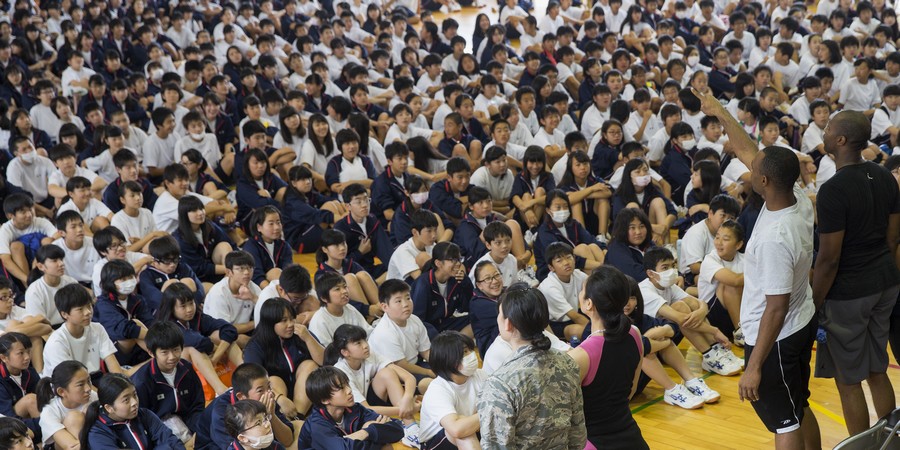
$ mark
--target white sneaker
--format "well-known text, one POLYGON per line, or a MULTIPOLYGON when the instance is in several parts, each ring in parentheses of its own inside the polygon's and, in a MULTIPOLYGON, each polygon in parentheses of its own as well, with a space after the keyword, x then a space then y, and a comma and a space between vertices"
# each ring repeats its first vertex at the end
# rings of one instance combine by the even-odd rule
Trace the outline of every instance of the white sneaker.
POLYGON ((670 390, 665 391, 664 398, 665 403, 687 409, 695 409, 703 407, 704 402, 703 398, 693 393, 682 384, 679 384, 670 390))
POLYGON ((532 247, 535 240, 537 236, 530 229, 525 232, 524 236, 524 240, 526 244, 528 247, 532 247))
POLYGON ((598 244, 608 244, 608 239, 606 235, 600 235, 598 234, 595 239, 598 244))
POLYGON ((453 12, 457 12, 461 11, 461 7, 459 3, 455 1, 452 1, 450 4, 450 10, 453 12))
POLYGON ((449 10, 447 6, 448 5, 444 5, 440 7, 440 12, 444 14, 449 14, 449 10))
POLYGON ((533 288, 538 286, 540 284, 536 277, 534 270, 530 265, 524 269, 519 270, 517 274, 517 280, 526 283, 533 288))
POLYGON ((705 403, 716 403, 720 398, 720 394, 708 386, 702 378, 697 377, 684 383, 685 386, 689 391, 703 399, 705 403))
POLYGON ((402 445, 416 449, 420 448, 419 439, 419 433, 420 429, 418 423, 414 422, 404 427, 404 436, 400 442, 402 445))
POLYGON ((701 368, 706 371, 715 373, 719 375, 728 376, 736 375, 741 371, 741 367, 732 362, 725 354, 720 352, 718 348, 713 348, 702 357, 701 368))
POLYGON ((744 347, 745 343, 744 335, 742 329, 743 328, 739 328, 734 331, 733 336, 733 341, 736 346, 740 347, 744 347))
POLYGON ((665 244, 664 248, 670 251, 674 258, 677 263, 678 257, 678 252, 676 247, 672 244, 665 244))
POLYGON ((735 365, 743 369, 744 367, 744 362, 743 358, 739 357, 729 350, 725 349, 720 349, 720 352, 735 365))

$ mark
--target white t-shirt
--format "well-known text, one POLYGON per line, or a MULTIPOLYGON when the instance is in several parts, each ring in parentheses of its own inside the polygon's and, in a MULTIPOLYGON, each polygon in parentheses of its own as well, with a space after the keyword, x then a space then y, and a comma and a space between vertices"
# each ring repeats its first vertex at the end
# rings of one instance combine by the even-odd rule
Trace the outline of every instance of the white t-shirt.
MULTIPOLYGON (((49 176, 48 183, 52 185, 56 185, 65 189, 67 183, 70 178, 66 176, 58 169, 49 176)), ((92 184, 99 176, 98 174, 88 169, 76 165, 74 176, 80 176, 88 179, 92 184)))
POLYGON ((77 283, 77 280, 67 275, 63 275, 59 284, 55 287, 48 285, 43 276, 29 285, 25 293, 25 317, 38 316, 43 316, 54 326, 64 322, 55 304, 54 298, 57 291, 63 287, 68 285, 77 283))
POLYGON ((75 411, 85 412, 90 403, 99 399, 96 391, 91 390, 88 402, 80 407, 72 409, 67 408, 63 405, 61 397, 55 396, 41 411, 39 424, 40 424, 43 440, 44 447, 54 443, 53 434, 65 428, 63 422, 69 413, 75 411))
POLYGON ((161 138, 155 133, 149 135, 145 142, 142 149, 144 158, 143 161, 145 167, 163 168, 175 162, 174 150, 179 138, 175 132, 171 132, 166 138, 161 138))
POLYGON ((422 137, 428 139, 430 139, 432 135, 432 131, 428 129, 415 126, 409 125, 405 134, 395 123, 389 128, 384 141, 386 145, 396 141, 407 142, 414 137, 422 137))
POLYGON ((411 364, 416 364, 420 353, 430 350, 431 346, 425 326, 417 316, 411 315, 407 321, 406 326, 402 327, 385 315, 379 321, 371 333, 369 340, 371 351, 389 360, 395 362, 404 359, 411 364))
POLYGON ((660 308, 665 305, 670 305, 689 296, 685 291, 676 285, 673 285, 666 289, 659 290, 654 286, 649 278, 639 282, 639 287, 644 300, 644 314, 652 317, 656 317, 660 308))
POLYGON ((93 321, 89 326, 85 327, 82 337, 76 339, 70 334, 68 327, 64 325, 53 331, 48 339, 43 351, 44 361, 44 370, 41 377, 51 377, 54 368, 64 361, 73 360, 82 362, 90 373, 100 370, 100 361, 116 353, 116 349, 103 326, 93 321))
POLYGON ((839 102, 844 105, 844 110, 861 111, 865 111, 874 107, 872 106, 881 102, 881 95, 877 83, 870 79, 866 84, 861 84, 855 77, 851 77, 841 88, 841 92, 839 102))
POLYGON ((714 249, 704 258, 698 279, 698 290, 699 299, 705 302, 709 302, 715 295, 719 283, 714 277, 721 269, 728 269, 735 273, 743 273, 743 263, 744 255, 738 251, 732 261, 724 261, 714 249))
POLYGON ((8 221, 0 227, 0 254, 10 254, 10 244, 25 235, 36 233, 41 233, 48 237, 52 236, 58 231, 49 220, 39 217, 34 217, 32 225, 24 229, 19 229, 14 226, 12 221, 8 221))
POLYGON ((507 169, 506 173, 502 176, 493 176, 489 171, 486 166, 481 166, 471 175, 470 182, 472 185, 481 187, 485 189, 490 193, 492 200, 505 200, 509 199, 511 195, 515 177, 511 170, 507 169))
MULTIPOLYGON (((399 245, 395 250, 389 262, 386 279, 390 280, 394 279, 403 280, 411 273, 420 269, 416 262, 415 258, 421 251, 417 249, 410 237, 407 241, 399 245)), ((425 247, 425 252, 431 255, 434 245, 425 247)))
POLYGON ((710 251, 714 249, 714 236, 710 231, 706 220, 690 226, 682 239, 682 243, 680 247, 680 257, 678 258, 679 272, 685 274, 690 272, 690 265, 698 262, 702 262, 704 258, 710 251))
MULTIPOLYGON (((156 221, 156 229, 172 233, 177 229, 179 221, 178 216, 178 206, 179 200, 174 198, 168 191, 163 191, 154 204, 153 215, 156 221)), ((189 192, 184 195, 189 195, 194 196, 201 200, 204 206, 213 201, 213 199, 193 192, 189 192)))
MULTIPOLYGON (((274 298, 281 297, 276 288, 280 284, 280 280, 273 280, 264 288, 262 290, 259 295, 253 310, 254 311, 253 316, 255 318, 259 318, 261 313, 261 309, 267 300, 274 298)), ((308 291, 308 296, 315 299, 318 298, 315 290, 308 291)), ((260 324, 258 320, 254 324, 255 328, 260 324)))
POLYGON ((483 370, 477 370, 474 375, 470 377, 461 386, 450 380, 439 377, 434 379, 423 398, 420 419, 419 442, 425 442, 437 435, 443 428, 440 423, 443 418, 453 414, 461 416, 470 416, 477 413, 477 399, 487 378, 483 370))
POLYGON ((538 288, 544 295, 548 304, 550 320, 556 322, 565 322, 570 320, 567 316, 568 312, 573 310, 577 312, 579 310, 578 299, 579 293, 588 275, 579 269, 575 269, 568 283, 561 282, 556 273, 551 271, 547 276, 540 284, 538 288))
POLYGON ((322 155, 316 151, 312 139, 314 138, 311 138, 303 143, 300 155, 300 164, 307 164, 311 169, 314 172, 324 175, 327 168, 328 160, 333 157, 339 154, 336 149, 336 145, 332 145, 335 151, 328 155, 322 155))
MULTIPOLYGON (((483 360, 482 370, 488 376, 505 364, 514 353, 509 343, 504 340, 498 335, 490 346, 483 360)), ((571 349, 570 344, 562 341, 549 331, 544 330, 543 333, 551 342, 551 349, 560 352, 564 353, 571 349)))
POLYGON ((351 306, 348 305, 343 308, 343 314, 339 317, 333 315, 323 306, 315 313, 310 321, 309 329, 324 347, 332 342, 335 330, 341 325, 346 324, 356 325, 366 330, 367 334, 372 333, 372 327, 366 322, 365 318, 361 313, 351 306))
POLYGON ((468 276, 474 286, 476 282, 475 275, 475 268, 483 261, 488 261, 492 262, 501 274, 504 287, 507 287, 517 280, 518 266, 517 260, 514 255, 508 254, 507 256, 502 262, 498 263, 491 257, 490 252, 486 253, 473 264, 468 276))
POLYGON ((361 157, 355 157, 353 161, 349 161, 345 158, 340 159, 340 165, 339 182, 343 183, 351 181, 365 180, 369 179, 369 176, 364 165, 361 157))
POLYGON ((132 217, 127 214, 124 209, 114 214, 110 224, 121 231, 127 239, 136 238, 142 238, 152 232, 157 230, 156 224, 151 211, 145 208, 140 208, 137 217, 132 217))
MULTIPOLYGON (((212 317, 224 320, 232 324, 241 324, 253 321, 254 302, 236 298, 232 293, 228 285, 229 279, 225 277, 211 288, 207 294, 204 308, 204 312, 212 317)), ((258 297, 262 290, 255 283, 251 281, 248 286, 252 293, 258 297)))
POLYGON ((0 319, 0 332, 5 332, 9 326, 10 321, 14 320, 18 321, 22 321, 26 316, 25 309, 19 306, 13 305, 10 312, 5 319, 0 319))
POLYGON ((373 351, 370 351, 370 355, 361 365, 359 369, 355 370, 350 367, 344 358, 340 358, 335 364, 334 367, 344 372, 348 376, 355 402, 360 403, 366 402, 368 390, 372 382, 378 371, 393 363, 390 360, 383 358, 373 351))
POLYGON ((179 139, 175 145, 174 150, 174 161, 181 162, 181 157, 183 153, 189 149, 197 149, 203 157, 209 167, 213 169, 218 167, 219 163, 222 158, 222 154, 220 150, 216 136, 211 133, 204 133, 201 142, 194 141, 190 136, 185 136, 179 139))
POLYGON ((820 160, 820 164, 817 172, 815 181, 817 190, 820 187, 832 177, 836 174, 836 166, 831 156, 827 155, 820 160))
POLYGON ((66 274, 71 277, 80 282, 88 283, 92 281, 93 268, 98 263, 101 258, 93 246, 92 237, 85 236, 84 241, 81 248, 76 250, 70 249, 65 243, 64 238, 59 238, 52 243, 58 246, 64 250, 66 255, 64 260, 66 265, 66 274))
POLYGON ((104 203, 92 197, 84 209, 85 210, 80 210, 71 199, 59 207, 57 214, 71 210, 78 212, 81 216, 86 226, 90 226, 94 219, 101 216, 107 217, 113 213, 104 203))
MULTIPOLYGON (((21 157, 17 157, 11 160, 8 165, 6 175, 9 182, 31 193, 36 203, 44 202, 48 195, 48 187, 49 179, 52 173, 57 170, 51 159, 38 155, 34 155, 34 161, 30 164, 23 163, 21 157)), ((13 149, 10 149, 11 154, 13 149)))
POLYGON ((72 67, 68 67, 62 72, 61 86, 63 91, 63 95, 67 97, 72 97, 76 94, 83 95, 87 93, 87 89, 70 85, 74 81, 86 80, 96 73, 89 68, 85 67, 78 71, 74 70, 72 67))
POLYGON ((744 287, 741 311, 741 325, 748 345, 756 345, 760 321, 766 307, 766 295, 777 295, 790 294, 788 310, 782 329, 777 336, 777 341, 786 338, 806 325, 815 313, 809 281, 809 270, 812 264, 814 207, 804 192, 796 184, 794 188, 795 204, 779 211, 769 211, 764 203, 745 253, 744 287))

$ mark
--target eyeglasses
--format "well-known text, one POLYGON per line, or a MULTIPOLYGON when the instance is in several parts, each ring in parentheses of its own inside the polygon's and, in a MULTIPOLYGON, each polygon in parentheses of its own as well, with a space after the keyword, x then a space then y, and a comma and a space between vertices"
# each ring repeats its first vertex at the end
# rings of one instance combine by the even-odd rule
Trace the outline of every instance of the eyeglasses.
POLYGON ((240 431, 238 434, 243 433, 257 427, 262 426, 269 426, 271 422, 271 415, 267 414, 266 414, 263 419, 260 420, 255 423, 251 426, 240 431))
POLYGON ((457 264, 461 264, 464 262, 464 258, 460 257, 461 258, 446 258, 441 260, 446 261, 454 263, 454 265, 457 264))
POLYGON ((107 249, 110 250, 122 250, 126 249, 126 244, 123 242, 117 242, 119 243, 114 243, 110 245, 107 249))
POLYGON ((181 258, 180 256, 172 259, 155 259, 156 262, 163 265, 176 265, 180 263, 181 262, 181 258))
POLYGON ((499 273, 497 273, 490 277, 488 277, 478 281, 479 282, 493 282, 502 280, 502 275, 499 273))
POLYGON ((301 303, 307 299, 308 297, 309 299, 309 293, 302 294, 298 294, 286 293, 289 301, 293 302, 294 303, 301 303))

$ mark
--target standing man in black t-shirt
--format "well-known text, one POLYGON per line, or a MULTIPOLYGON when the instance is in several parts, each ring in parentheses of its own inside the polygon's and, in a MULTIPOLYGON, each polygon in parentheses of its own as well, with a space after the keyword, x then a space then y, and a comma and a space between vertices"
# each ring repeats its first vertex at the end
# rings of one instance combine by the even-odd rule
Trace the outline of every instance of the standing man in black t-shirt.
POLYGON ((886 373, 888 365, 887 344, 891 312, 900 293, 900 274, 894 258, 900 236, 900 193, 895 180, 883 166, 865 160, 860 156, 870 135, 870 122, 861 112, 845 111, 835 116, 825 129, 825 151, 834 156, 837 173, 819 189, 817 200, 820 247, 815 266, 812 286, 814 299, 826 337, 824 345, 820 343, 815 373, 816 377, 835 378, 848 430, 851 436, 870 428, 868 408, 860 382, 867 380, 877 415, 881 418, 895 409, 894 391, 886 373))

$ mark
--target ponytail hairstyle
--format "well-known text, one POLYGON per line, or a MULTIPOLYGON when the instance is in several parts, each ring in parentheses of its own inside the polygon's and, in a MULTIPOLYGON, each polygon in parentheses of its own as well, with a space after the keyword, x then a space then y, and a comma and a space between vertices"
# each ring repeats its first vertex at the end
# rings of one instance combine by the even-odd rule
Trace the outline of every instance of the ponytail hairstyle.
POLYGON ((533 288, 517 289, 509 290, 500 297, 500 309, 505 317, 519 333, 520 339, 530 342, 533 347, 532 351, 547 351, 551 345, 549 338, 544 334, 544 330, 549 326, 549 311, 546 299, 540 290, 533 288))
POLYGON ((317 264, 325 264, 328 258, 324 251, 324 248, 330 246, 335 245, 346 244, 346 236, 342 231, 334 229, 323 230, 320 240, 320 245, 316 252, 316 260, 317 264))
MULTIPOLYGON (((159 321, 176 321, 179 320, 175 317, 174 310, 177 305, 182 305, 195 302, 195 294, 188 286, 178 281, 171 284, 162 292, 162 296, 159 308, 157 311, 156 318, 159 321)), ((201 312, 195 309, 195 316, 201 312)))
POLYGON ((22 420, 12 417, 0 417, 0 450, 10 450, 16 447, 16 441, 25 438, 31 440, 29 436, 29 430, 22 420))
POLYGON ((423 266, 422 271, 423 274, 428 271, 436 269, 436 262, 444 260, 458 260, 462 257, 460 248, 457 244, 450 242, 440 242, 434 245, 432 252, 432 258, 423 266))
POLYGON ((198 173, 202 174, 206 172, 208 168, 208 164, 206 160, 198 150, 193 148, 191 148, 184 151, 181 156, 188 159, 190 162, 198 165, 198 173))
MULTIPOLYGON (((36 262, 43 264, 48 260, 64 260, 65 256, 64 250, 58 246, 53 244, 48 244, 40 247, 37 251, 35 257, 36 262)), ((28 283, 29 285, 42 277, 44 274, 36 265, 30 272, 28 278, 28 283)))
POLYGON ((585 286, 585 301, 591 301, 592 307, 589 314, 593 320, 600 319, 605 326, 604 335, 609 341, 618 340, 626 337, 632 323, 624 313, 624 308, 629 298, 632 294, 627 278, 620 270, 612 266, 604 265, 594 270, 587 280, 585 286))
MULTIPOLYGON (((288 312, 291 318, 296 317, 296 313, 291 303, 283 298, 278 297, 267 299, 261 308, 256 329, 252 339, 258 342, 263 350, 264 356, 264 366, 268 372, 272 372, 278 369, 276 361, 284 357, 283 351, 284 345, 282 338, 275 333, 274 326, 283 320, 285 312, 288 312)), ((293 335, 284 342, 301 340, 298 336, 293 335)))
POLYGON ((100 379, 97 389, 98 400, 93 402, 89 405, 85 414, 84 425, 79 434, 79 438, 82 450, 90 450, 88 435, 91 429, 94 426, 100 415, 104 406, 109 405, 113 405, 120 395, 129 388, 134 388, 134 384, 129 378, 124 375, 115 373, 107 373, 100 379))
POLYGON ((281 212, 274 206, 270 205, 266 205, 255 210, 252 215, 250 229, 252 237, 256 239, 262 239, 261 232, 257 229, 264 224, 268 215, 274 214, 278 216, 280 222, 282 218, 281 212))
POLYGON ((332 366, 342 358, 341 352, 346 349, 349 344, 367 340, 367 335, 365 330, 358 326, 347 324, 343 324, 335 330, 332 342, 326 347, 324 357, 324 366, 332 366))
POLYGON ((81 371, 87 372, 87 369, 83 363, 73 360, 68 360, 61 363, 53 369, 51 376, 42 378, 38 383, 36 387, 36 393, 38 405, 38 409, 41 410, 54 399, 53 398, 58 396, 57 389, 67 389, 73 378, 81 371))

